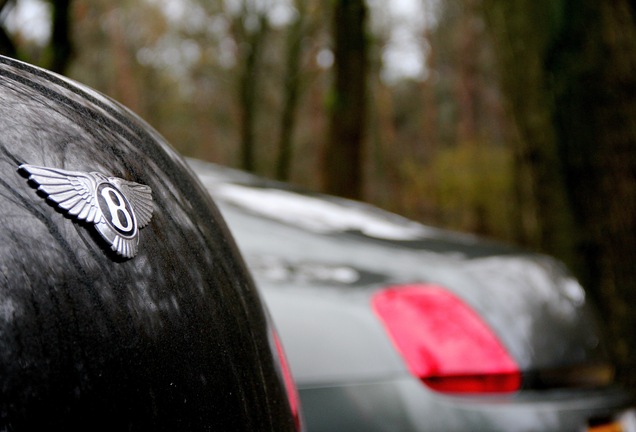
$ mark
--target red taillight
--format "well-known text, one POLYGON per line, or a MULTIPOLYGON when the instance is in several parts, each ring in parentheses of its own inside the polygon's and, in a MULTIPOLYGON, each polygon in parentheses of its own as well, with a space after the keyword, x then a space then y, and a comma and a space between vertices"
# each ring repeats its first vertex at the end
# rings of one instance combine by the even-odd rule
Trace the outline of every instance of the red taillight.
POLYGON ((283 378, 292 414, 294 418, 296 428, 299 432, 301 429, 300 406, 300 402, 297 390, 281 343, 278 335, 276 331, 273 331, 273 338, 283 378))
POLYGON ((521 387, 521 375, 517 365, 492 331, 473 310, 454 294, 438 286, 421 284, 391 287, 376 293, 372 300, 372 305, 397 349, 405 360, 410 371, 433 389, 444 392, 478 393, 489 392, 513 392, 521 387))

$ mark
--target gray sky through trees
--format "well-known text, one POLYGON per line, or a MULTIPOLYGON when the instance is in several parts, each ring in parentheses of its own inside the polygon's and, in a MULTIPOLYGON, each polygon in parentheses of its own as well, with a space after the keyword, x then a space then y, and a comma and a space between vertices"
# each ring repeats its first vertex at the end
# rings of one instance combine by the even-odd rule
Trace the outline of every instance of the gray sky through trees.
MULTIPOLYGON (((389 2, 382 0, 367 0, 371 13, 371 25, 382 30, 388 34, 388 39, 382 51, 383 70, 382 77, 389 81, 405 78, 425 79, 429 76, 426 64, 426 55, 429 49, 423 35, 426 26, 434 25, 437 0, 393 0, 389 2)), ((51 12, 49 4, 42 0, 18 0, 16 7, 11 10, 7 18, 8 29, 12 32, 19 32, 25 37, 43 45, 48 40, 51 30, 49 16, 51 12)), ((138 55, 139 62, 154 61, 183 66, 196 57, 196 49, 190 46, 164 44, 160 46, 143 48, 138 55), (176 50, 181 50, 186 54, 177 56, 176 50)), ((193 26, 192 20, 197 18, 195 7, 186 0, 144 0, 148 2, 159 4, 173 23, 181 21, 193 26)), ((268 10, 268 18, 273 26, 287 25, 295 16, 292 0, 260 0, 253 2, 268 10)), ((234 3, 240 8, 239 0, 225 0, 226 6, 231 10, 234 3)), ((329 54, 323 51, 319 61, 327 66, 331 65, 324 60, 329 54)), ((231 54, 226 54, 222 61, 232 63, 231 54)), ((232 49, 228 46, 228 52, 232 49)))

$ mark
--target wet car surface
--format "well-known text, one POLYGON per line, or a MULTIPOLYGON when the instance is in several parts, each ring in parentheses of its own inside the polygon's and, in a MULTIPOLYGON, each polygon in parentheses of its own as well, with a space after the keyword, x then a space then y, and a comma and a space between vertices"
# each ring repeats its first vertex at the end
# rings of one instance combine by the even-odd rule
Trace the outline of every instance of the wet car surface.
POLYGON ((632 396, 613 381, 613 370, 604 348, 604 336, 586 292, 561 263, 545 255, 534 254, 472 236, 427 227, 364 204, 308 192, 231 169, 195 160, 188 161, 219 206, 266 300, 284 344, 299 390, 308 431, 482 431, 556 431, 635 430, 632 396))
POLYGON ((0 322, 0 431, 66 430, 196 431, 200 430, 291 431, 299 429, 293 383, 284 381, 284 366, 271 322, 233 241, 215 205, 177 153, 155 131, 124 108, 91 89, 23 63, 0 57, 0 322))

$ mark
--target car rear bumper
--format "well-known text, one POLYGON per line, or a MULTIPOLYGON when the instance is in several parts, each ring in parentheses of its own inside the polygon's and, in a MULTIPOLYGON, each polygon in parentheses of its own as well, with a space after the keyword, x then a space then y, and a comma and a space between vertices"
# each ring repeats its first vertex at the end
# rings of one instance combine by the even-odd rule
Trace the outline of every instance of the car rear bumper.
POLYGON ((636 414, 630 409, 632 400, 626 392, 616 387, 596 390, 573 390, 523 391, 508 395, 480 396, 450 396, 430 391, 418 381, 410 378, 402 378, 388 381, 337 386, 301 386, 300 395, 308 431, 330 431, 339 430, 372 432, 389 431, 520 431, 557 431, 561 432, 607 430, 627 432, 635 431, 636 414), (597 429, 602 426, 610 426, 614 429, 597 429))

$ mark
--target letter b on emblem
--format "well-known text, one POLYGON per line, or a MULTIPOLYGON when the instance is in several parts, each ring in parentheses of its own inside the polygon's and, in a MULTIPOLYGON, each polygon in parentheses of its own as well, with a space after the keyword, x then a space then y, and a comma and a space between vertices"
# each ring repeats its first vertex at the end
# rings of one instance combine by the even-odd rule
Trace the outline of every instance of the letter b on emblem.
POLYGON ((99 199, 98 199, 100 208, 108 222, 122 234, 127 235, 133 235, 135 230, 135 225, 130 205, 121 192, 109 184, 103 183, 98 186, 99 199))

